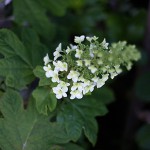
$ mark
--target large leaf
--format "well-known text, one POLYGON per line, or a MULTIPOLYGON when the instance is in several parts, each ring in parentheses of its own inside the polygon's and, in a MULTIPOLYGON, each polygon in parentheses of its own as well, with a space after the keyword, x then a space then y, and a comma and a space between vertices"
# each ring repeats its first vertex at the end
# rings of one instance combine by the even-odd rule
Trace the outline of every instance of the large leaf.
POLYGON ((46 45, 41 44, 40 40, 36 32, 33 30, 29 28, 28 29, 24 29, 22 32, 22 41, 25 47, 26 47, 27 57, 29 61, 33 68, 34 68, 38 65, 42 65, 44 64, 43 59, 44 57, 48 51, 48 49, 44 46, 46 45))
POLYGON ((68 100, 63 106, 62 104, 61 110, 58 114, 57 119, 58 122, 63 122, 65 125, 66 131, 67 131, 70 136, 71 134, 72 140, 76 141, 80 136, 83 129, 86 136, 93 145, 95 144, 97 137, 98 127, 97 123, 95 119, 96 116, 101 116, 106 114, 107 112, 107 110, 105 106, 101 101, 102 97, 99 99, 90 98, 87 96, 81 100, 72 100, 74 101, 68 100))
POLYGON ((150 124, 146 124, 148 125, 144 125, 138 132, 137 137, 137 144, 142 148, 146 150, 149 150, 150 148, 150 124))
POLYGON ((36 105, 39 112, 47 115, 48 111, 49 109, 49 111, 53 111, 55 109, 57 102, 57 101, 56 97, 54 93, 50 93, 50 89, 45 87, 38 87, 35 91, 34 89, 33 96, 34 97, 36 101, 36 105))
POLYGON ((32 26, 37 32, 38 33, 44 37, 51 38, 53 30, 53 26, 50 22, 49 18, 46 15, 46 9, 39 4, 37 0, 14 0, 13 3, 14 11, 15 21, 19 23, 19 24, 28 25, 32 26))
POLYGON ((1 76, 6 77, 6 84, 11 87, 20 88, 24 87, 34 79, 34 77, 32 71, 32 66, 28 58, 27 53, 27 52, 24 46, 16 36, 14 33, 8 30, 4 29, 3 29, 1 30, 0 31, 0 53, 5 57, 2 59, 0 59, 0 74, 1 76))
POLYGON ((28 108, 29 109, 24 110, 23 105, 23 101, 19 94, 16 92, 12 90, 8 90, 0 102, 0 108, 4 117, 0 119, 0 147, 3 150, 49 150, 52 145, 56 145, 61 143, 65 143, 69 141, 69 137, 67 133, 66 133, 62 124, 61 123, 51 122, 49 120, 50 118, 44 115, 40 115, 37 111, 35 107, 34 101, 32 100, 28 108))

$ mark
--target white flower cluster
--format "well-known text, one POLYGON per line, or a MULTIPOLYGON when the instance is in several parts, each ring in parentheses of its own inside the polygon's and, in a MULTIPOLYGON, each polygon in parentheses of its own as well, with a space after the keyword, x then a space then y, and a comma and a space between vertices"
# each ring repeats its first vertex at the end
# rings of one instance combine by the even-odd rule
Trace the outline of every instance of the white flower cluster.
POLYGON ((68 46, 66 50, 62 50, 61 42, 58 46, 53 54, 54 56, 54 61, 50 60, 48 54, 44 57, 44 65, 43 69, 45 70, 45 74, 47 78, 51 78, 51 81, 55 83, 55 86, 52 87, 53 92, 56 94, 56 99, 60 99, 64 97, 70 96, 70 99, 81 99, 84 95, 93 91, 95 87, 99 88, 102 87, 109 78, 109 75, 112 80, 115 76, 122 72, 122 70, 120 66, 122 62, 119 62, 120 59, 114 59, 114 54, 116 58, 116 54, 113 51, 113 49, 109 50, 108 44, 105 39, 100 43, 96 40, 99 38, 95 36, 91 37, 85 37, 84 35, 80 36, 75 36, 74 42, 78 45, 72 45, 68 46), (85 45, 81 43, 86 39, 89 43, 89 45, 85 45))

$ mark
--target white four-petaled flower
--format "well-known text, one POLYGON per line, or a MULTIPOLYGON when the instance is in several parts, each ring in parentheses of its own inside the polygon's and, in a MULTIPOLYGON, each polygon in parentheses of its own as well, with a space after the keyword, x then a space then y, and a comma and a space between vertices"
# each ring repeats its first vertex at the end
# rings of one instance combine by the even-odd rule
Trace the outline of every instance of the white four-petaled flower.
POLYGON ((94 73, 98 70, 97 69, 94 65, 92 65, 87 68, 93 73, 94 73))
POLYGON ((61 99, 63 97, 67 97, 67 94, 66 93, 61 87, 57 86, 58 87, 54 87, 52 88, 54 93, 56 94, 56 98, 59 99, 61 99))
POLYGON ((75 57, 77 58, 81 58, 81 56, 83 53, 83 51, 78 49, 76 49, 76 52, 75 57))
POLYGON ((84 41, 85 37, 84 35, 80 36, 75 36, 74 42, 76 43, 80 43, 84 41))
POLYGON ((53 65, 55 66, 55 70, 60 71, 67 71, 68 70, 68 66, 66 62, 58 61, 57 62, 53 61, 53 65))
POLYGON ((43 59, 44 63, 44 65, 46 65, 50 62, 52 61, 49 59, 48 53, 43 59))
POLYGON ((84 61, 80 60, 75 61, 77 62, 77 66, 81 66, 82 68, 83 64, 83 62, 84 61))
POLYGON ((82 92, 78 90, 75 90, 70 92, 71 96, 70 99, 76 99, 74 98, 81 99, 83 96, 82 92))
POLYGON ((71 70, 67 77, 68 79, 72 79, 74 81, 72 82, 77 82, 80 75, 80 73, 76 71, 72 70, 71 70))
POLYGON ((103 39, 102 44, 103 48, 108 49, 108 47, 109 43, 106 43, 106 39, 104 37, 104 41, 103 39))
POLYGON ((58 60, 56 59, 62 56, 60 53, 61 51, 62 53, 61 42, 56 49, 57 50, 53 53, 54 57, 54 60, 58 60))

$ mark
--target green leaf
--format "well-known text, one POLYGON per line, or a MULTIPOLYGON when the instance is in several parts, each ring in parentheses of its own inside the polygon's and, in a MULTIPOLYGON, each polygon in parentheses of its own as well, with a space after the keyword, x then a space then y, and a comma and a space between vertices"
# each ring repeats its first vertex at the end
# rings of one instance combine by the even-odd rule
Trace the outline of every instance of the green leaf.
POLYGON ((142 100, 146 102, 150 102, 150 83, 149 85, 150 81, 150 72, 147 72, 145 73, 138 78, 136 82, 136 86, 135 91, 136 89, 136 95, 142 100))
POLYGON ((34 71, 34 75, 40 79, 39 83, 39 87, 40 86, 50 85, 51 81, 51 79, 47 78, 46 79, 45 72, 46 71, 44 71, 42 66, 38 66, 34 69, 33 73, 34 71))
POLYGON ((84 150, 82 147, 76 144, 72 143, 66 143, 68 144, 60 145, 54 145, 54 146, 49 149, 51 150, 84 150))
POLYGON ((27 56, 28 55, 26 50, 24 46, 18 38, 12 31, 5 29, 1 29, 0 32, 0 53, 6 57, 4 58, 7 58, 12 57, 17 55, 18 56, 26 63, 29 65, 30 65, 30 63, 27 56))
POLYGON ((34 77, 32 70, 32 67, 27 55, 27 52, 24 46, 16 36, 14 33, 8 30, 4 29, 3 29, 1 30, 0 31, 0 52, 3 56, 4 54, 4 58, 0 59, 0 74, 2 77, 6 77, 6 85, 18 89, 24 87, 32 81, 33 81, 34 77))
POLYGON ((22 32, 22 41, 25 47, 26 47, 27 57, 29 61, 33 68, 34 68, 38 65, 42 65, 44 64, 43 59, 44 57, 48 51, 48 49, 44 46, 46 45, 41 44, 40 40, 36 32, 33 30, 29 28, 28 29, 24 29, 22 32))
POLYGON ((137 136, 137 144, 142 148, 146 150, 149 150, 150 148, 150 124, 146 124, 148 125, 145 125, 138 131, 137 136))
POLYGON ((50 123, 50 118, 44 115, 40 115, 36 110, 33 98, 30 102, 29 107, 25 110, 24 111, 23 105, 23 101, 19 94, 16 92, 12 90, 8 90, 0 102, 0 108, 4 117, 0 119, 0 148, 2 148, 2 150, 37 150, 49 150, 52 145, 59 144, 68 143, 70 136, 65 132, 64 127, 61 123, 51 122, 50 123))
POLYGON ((56 1, 52 0, 43 0, 45 1, 38 0, 40 4, 48 10, 50 11, 55 15, 59 16, 63 16, 65 14, 66 10, 67 7, 69 3, 68 4, 69 0, 62 0, 64 1, 60 0, 54 0, 56 1))
POLYGON ((107 112, 107 110, 104 104, 100 100, 93 99, 95 98, 90 98, 87 96, 81 100, 74 100, 72 101, 68 100, 63 106, 62 104, 61 110, 58 114, 57 119, 58 122, 63 122, 65 126, 66 130, 69 135, 71 135, 73 141, 76 141, 81 136, 82 130, 83 129, 86 136, 90 142, 94 145, 96 142, 97 137, 98 127, 97 123, 95 119, 96 116, 102 116, 106 114, 107 112))
POLYGON ((113 90, 111 90, 108 88, 104 86, 105 87, 103 87, 100 89, 95 89, 92 93, 91 97, 93 97, 98 100, 101 99, 99 100, 105 104, 109 104, 113 102, 114 100, 114 95, 112 91, 113 90))
POLYGON ((23 25, 28 24, 33 27, 34 30, 35 28, 35 31, 44 37, 51 38, 50 36, 52 36, 53 32, 54 29, 52 23, 51 25, 50 20, 46 15, 46 9, 40 5, 41 4, 36 1, 38 0, 14 0, 13 3, 14 11, 15 21, 20 24, 23 25))
POLYGON ((35 91, 34 89, 33 96, 35 98, 36 102, 36 106, 39 112, 43 114, 47 115, 48 111, 48 110, 52 111, 56 108, 57 100, 55 95, 53 94, 55 93, 50 93, 50 89, 45 87, 38 87, 38 89, 37 87, 35 91))

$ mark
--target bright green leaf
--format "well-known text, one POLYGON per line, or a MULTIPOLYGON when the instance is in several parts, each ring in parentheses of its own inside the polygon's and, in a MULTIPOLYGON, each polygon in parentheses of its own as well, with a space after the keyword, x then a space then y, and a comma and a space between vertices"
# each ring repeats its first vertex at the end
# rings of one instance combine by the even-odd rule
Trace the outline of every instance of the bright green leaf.
POLYGON ((52 111, 56 108, 57 100, 55 95, 53 94, 55 93, 50 93, 50 89, 48 88, 42 87, 38 87, 35 91, 34 89, 33 96, 34 97, 36 101, 36 105, 39 112, 43 114, 47 115, 48 110, 52 111))
POLYGON ((23 101, 19 94, 16 92, 12 90, 8 90, 4 95, 4 96, 0 102, 0 108, 4 117, 0 119, 0 147, 3 150, 49 150, 52 145, 62 144, 68 142, 70 137, 66 132, 64 129, 64 127, 61 123, 51 122, 50 123, 50 118, 44 115, 40 115, 36 110, 33 98, 26 111, 23 107, 23 101))
POLYGON ((63 122, 65 125, 66 130, 69 135, 71 135, 73 141, 76 141, 80 136, 82 132, 82 129, 84 129, 84 132, 86 136, 93 145, 96 143, 98 128, 97 123, 95 119, 96 116, 101 116, 106 114, 107 112, 107 110, 104 104, 99 100, 97 100, 92 98, 88 98, 88 96, 84 96, 86 97, 81 100, 74 100, 72 101, 68 100, 63 106, 62 104, 61 110, 58 114, 57 118, 58 122, 63 122))

